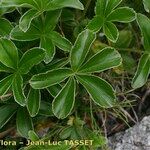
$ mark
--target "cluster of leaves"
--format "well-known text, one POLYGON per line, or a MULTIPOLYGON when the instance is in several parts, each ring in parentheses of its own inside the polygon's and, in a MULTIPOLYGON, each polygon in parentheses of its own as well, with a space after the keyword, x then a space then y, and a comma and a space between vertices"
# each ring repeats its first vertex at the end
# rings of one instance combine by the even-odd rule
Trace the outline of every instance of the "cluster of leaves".
MULTIPOLYGON (((75 99, 79 99, 80 91, 85 89, 93 103, 99 107, 104 109, 116 107, 118 103, 116 92, 110 83, 96 75, 109 69, 116 68, 122 64, 122 55, 114 47, 119 47, 119 37, 126 32, 119 32, 118 22, 122 24, 131 22, 136 19, 142 33, 143 39, 143 43, 145 51, 141 58, 136 72, 132 82, 132 87, 135 89, 143 86, 146 82, 150 73, 150 36, 149 32, 150 22, 149 18, 142 14, 136 14, 132 8, 126 7, 119 7, 123 0, 97 0, 95 10, 95 16, 85 24, 81 32, 77 34, 77 37, 72 37, 72 33, 69 35, 63 33, 61 25, 63 20, 64 25, 68 26, 67 22, 73 22, 77 28, 77 22, 75 22, 75 9, 81 14, 84 9, 83 4, 78 0, 0 0, 0 70, 1 74, 0 79, 0 97, 2 99, 8 96, 2 103, 0 107, 0 128, 3 128, 14 115, 17 112, 16 119, 17 130, 22 137, 33 140, 40 140, 34 131, 34 120, 39 120, 41 116, 47 118, 56 116, 59 120, 75 114, 77 108, 75 99), (90 51, 98 38, 100 32, 103 32, 108 42, 111 43, 108 47, 105 43, 105 48, 101 48, 94 54, 90 51), (18 20, 11 22, 5 16, 17 11, 22 15, 18 20), (24 50, 23 44, 30 46, 24 50), (110 48, 110 45, 115 46, 110 48), (47 92, 47 94, 42 94, 47 92)), ((103 138, 96 132, 90 130, 86 127, 85 123, 76 116, 68 125, 57 129, 60 139, 83 139, 92 138, 95 142, 92 147, 99 147, 105 143, 103 138), (95 139, 102 139, 98 141, 95 139)), ((149 12, 150 4, 149 0, 144 0, 145 11, 149 12)), ((65 150, 71 147, 65 145, 60 148, 65 150)), ((23 148, 26 149, 34 149, 34 145, 33 147, 23 148)), ((80 149, 86 149, 86 147, 80 147, 80 149)))

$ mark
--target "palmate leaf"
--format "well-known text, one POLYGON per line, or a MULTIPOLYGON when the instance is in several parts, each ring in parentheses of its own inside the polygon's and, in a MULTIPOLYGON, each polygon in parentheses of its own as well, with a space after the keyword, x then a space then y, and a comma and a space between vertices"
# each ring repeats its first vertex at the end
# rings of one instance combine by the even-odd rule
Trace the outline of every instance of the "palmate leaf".
POLYGON ((63 69, 58 69, 49 71, 45 73, 39 74, 32 77, 30 81, 30 85, 35 89, 41 89, 46 88, 53 85, 57 84, 61 82, 73 74, 72 70, 70 69, 65 68, 63 69))
POLYGON ((24 54, 21 59, 19 63, 19 70, 21 74, 27 74, 33 66, 39 64, 43 59, 44 61, 45 55, 45 51, 43 49, 34 47, 35 48, 33 48, 29 50, 25 53, 24 54))
POLYGON ((32 130, 33 130, 33 124, 30 116, 27 110, 25 109, 27 108, 19 108, 17 112, 17 116, 16 120, 17 130, 19 134, 23 137, 28 138, 28 132, 32 130))
POLYGON ((0 107, 0 129, 8 122, 15 113, 17 109, 18 108, 14 105, 4 105, 0 107))
POLYGON ((120 54, 113 48, 108 47, 106 48, 105 48, 101 51, 97 53, 84 64, 83 64, 79 70, 79 72, 86 73, 101 72, 111 68, 119 66, 122 62, 122 59, 120 54))
POLYGON ((144 54, 141 58, 139 63, 137 71, 134 77, 132 82, 132 86, 134 89, 142 87, 147 81, 148 77, 150 73, 150 54, 144 54))
POLYGON ((62 0, 64 1, 57 0, 53 1, 49 0, 17 0, 2 0, 1 2, 1 6, 4 7, 20 7, 18 6, 25 7, 30 7, 31 9, 26 12, 21 18, 19 22, 19 28, 25 32, 29 29, 31 21, 35 18, 37 17, 45 11, 48 11, 61 9, 65 7, 69 7, 83 10, 84 8, 82 4, 79 0, 62 0))
POLYGON ((76 80, 80 80, 79 81, 85 88, 88 92, 93 101, 98 105, 105 108, 110 108, 114 106, 115 106, 116 102, 115 92, 114 91, 112 87, 109 83, 102 79, 98 77, 89 75, 79 75, 75 77, 78 79, 76 80))
POLYGON ((3 18, 1 18, 0 21, 0 37, 4 37, 9 36, 10 33, 13 28, 13 27, 9 21, 3 18))
POLYGON ((13 95, 15 100, 19 105, 23 106, 27 105, 26 104, 25 98, 26 100, 23 90, 23 79, 21 75, 19 74, 15 74, 14 77, 13 81, 12 86, 13 95))
POLYGON ((46 62, 44 63, 49 63, 53 58, 55 54, 55 46, 56 46, 62 50, 69 52, 71 50, 72 46, 71 42, 60 34, 54 31, 52 31, 55 27, 57 23, 60 16, 61 12, 60 10, 57 10, 53 11, 47 12, 45 16, 44 17, 44 21, 43 21, 39 18, 38 18, 32 22, 30 27, 27 32, 23 32, 18 26, 13 29, 11 33, 11 37, 13 40, 22 41, 30 41, 38 39, 40 39, 40 47, 45 49, 46 53, 44 61, 46 62))
POLYGON ((96 37, 95 33, 92 32, 88 30, 84 30, 86 31, 81 32, 78 36, 76 41, 73 47, 72 46, 71 55, 71 66, 74 71, 75 71, 81 66, 85 59, 88 53, 90 48, 96 37))
POLYGON ((112 22, 116 21, 118 22, 127 23, 131 22, 136 19, 136 14, 134 10, 128 7, 124 7, 116 8, 122 1, 123 0, 97 0, 96 4, 95 11, 96 16, 91 20, 87 26, 87 30, 88 29, 94 32, 97 32, 101 30, 102 27, 104 32, 104 33, 109 40, 113 42, 116 42, 118 38, 119 33, 117 28, 112 22))
POLYGON ((54 99, 53 103, 52 104, 53 112, 56 117, 60 119, 63 119, 67 117, 71 112, 73 108, 75 100, 75 91, 76 87, 75 80, 72 78, 70 78, 66 84, 54 99))
POLYGON ((34 117, 38 114, 40 106, 41 97, 40 90, 36 90, 31 88, 28 95, 27 100, 27 108, 31 117, 34 117))
MULTIPOLYGON (((44 17, 44 20, 41 21, 43 21, 42 24, 44 24, 44 28, 37 19, 34 24, 39 28, 41 27, 41 28, 40 32, 42 30, 46 31, 43 33, 46 33, 54 29, 59 19, 61 12, 61 10, 56 10, 52 11, 48 11, 44 17), (38 21, 38 25, 37 26, 37 21, 38 21)), ((31 24, 32 20, 36 18, 43 13, 43 11, 39 11, 34 9, 32 9, 28 10, 20 19, 19 22, 19 26, 22 31, 26 32, 29 28, 31 24)))
POLYGON ((137 17, 137 21, 139 26, 142 33, 142 35, 144 38, 144 47, 146 51, 150 52, 150 31, 149 33, 150 29, 150 19, 146 16, 142 14, 138 14, 137 17))
POLYGON ((8 67, 15 69, 17 68, 18 62, 18 52, 16 47, 10 40, 2 38, 0 38, 0 62, 7 66, 8 67))

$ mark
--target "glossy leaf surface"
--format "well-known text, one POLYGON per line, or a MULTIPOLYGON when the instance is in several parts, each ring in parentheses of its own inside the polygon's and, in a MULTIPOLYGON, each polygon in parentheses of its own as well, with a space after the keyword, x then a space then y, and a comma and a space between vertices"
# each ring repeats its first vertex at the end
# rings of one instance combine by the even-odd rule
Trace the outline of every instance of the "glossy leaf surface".
POLYGON ((122 61, 121 56, 115 49, 111 48, 106 48, 96 54, 90 59, 82 66, 81 66, 80 70, 82 70, 79 72, 88 73, 97 72, 101 72, 108 69, 115 67, 120 65, 122 61))
POLYGON ((34 117, 38 114, 40 106, 41 95, 39 90, 36 90, 31 88, 28 95, 27 100, 27 106, 29 113, 31 117, 34 117))
POLYGON ((33 130, 33 126, 32 121, 26 109, 27 108, 19 108, 17 112, 16 125, 17 123, 17 130, 21 136, 26 137, 24 138, 28 138, 28 132, 32 130, 33 130))
POLYGON ((14 77, 12 85, 12 89, 15 101, 20 105, 23 106, 25 106, 26 102, 25 99, 26 99, 24 94, 23 87, 23 79, 21 75, 20 74, 16 74, 14 77))
POLYGON ((53 85, 57 84, 61 82, 67 78, 72 75, 72 70, 68 69, 56 69, 58 70, 53 70, 46 73, 36 75, 32 77, 30 81, 30 85, 35 89, 41 89, 46 88, 53 85))
POLYGON ((17 109, 17 107, 12 105, 4 105, 0 107, 0 129, 8 122, 15 113, 17 109))
POLYGON ((17 68, 18 60, 18 52, 16 46, 11 41, 7 39, 1 38, 0 41, 0 62, 7 66, 8 67, 16 69, 17 68))
POLYGON ((109 108, 114 106, 116 102, 115 92, 114 91, 110 84, 102 79, 95 76, 84 75, 81 75, 77 76, 77 78, 79 81, 85 88, 88 92, 93 101, 98 105, 105 108, 109 108))
POLYGON ((66 84, 58 94, 55 98, 52 104, 53 111, 56 117, 61 118, 59 119, 63 119, 67 117, 71 112, 73 108, 75 100, 75 88, 76 90, 75 85, 76 87, 74 79, 70 78, 66 84))
POLYGON ((141 30, 143 38, 144 38, 144 47, 146 51, 150 52, 150 31, 149 33, 150 29, 150 21, 148 17, 142 14, 138 14, 137 17, 137 21, 141 30))
POLYGON ((11 75, 7 77, 0 81, 0 96, 3 96, 5 93, 6 95, 6 93, 9 89, 11 86, 13 79, 13 75, 11 75))
POLYGON ((45 51, 43 49, 39 48, 35 48, 37 47, 33 48, 29 50, 25 53, 24 54, 21 59, 19 63, 19 70, 21 74, 27 74, 33 66, 39 64, 43 59, 44 61, 45 55, 45 51))
POLYGON ((92 32, 88 30, 86 30, 84 31, 78 35, 77 39, 71 51, 71 65, 73 70, 76 70, 81 66, 85 59, 88 53, 91 46, 95 39, 95 34, 92 32))
POLYGON ((137 71, 133 79, 132 86, 134 88, 139 88, 143 86, 146 82, 150 73, 150 54, 144 54, 141 58, 139 63, 137 71))

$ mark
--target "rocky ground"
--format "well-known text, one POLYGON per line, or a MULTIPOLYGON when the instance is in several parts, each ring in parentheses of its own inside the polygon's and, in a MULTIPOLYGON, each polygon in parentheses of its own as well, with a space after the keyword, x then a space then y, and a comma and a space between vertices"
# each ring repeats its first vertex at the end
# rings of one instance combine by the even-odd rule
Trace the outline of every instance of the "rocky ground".
POLYGON ((109 144, 110 150, 150 150, 150 116, 146 117, 144 117, 142 121, 138 123, 134 126, 123 132, 118 133, 113 136, 109 138, 109 144))

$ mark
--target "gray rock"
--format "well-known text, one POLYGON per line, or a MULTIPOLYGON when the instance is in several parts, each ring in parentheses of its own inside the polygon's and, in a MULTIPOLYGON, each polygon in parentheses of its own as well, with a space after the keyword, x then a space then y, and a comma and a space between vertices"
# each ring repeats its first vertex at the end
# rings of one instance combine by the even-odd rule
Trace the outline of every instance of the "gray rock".
POLYGON ((111 150, 150 150, 150 115, 149 117, 145 117, 142 121, 136 124, 136 125, 129 129, 124 132, 117 133, 117 134, 109 138, 109 144, 108 144, 111 150))

